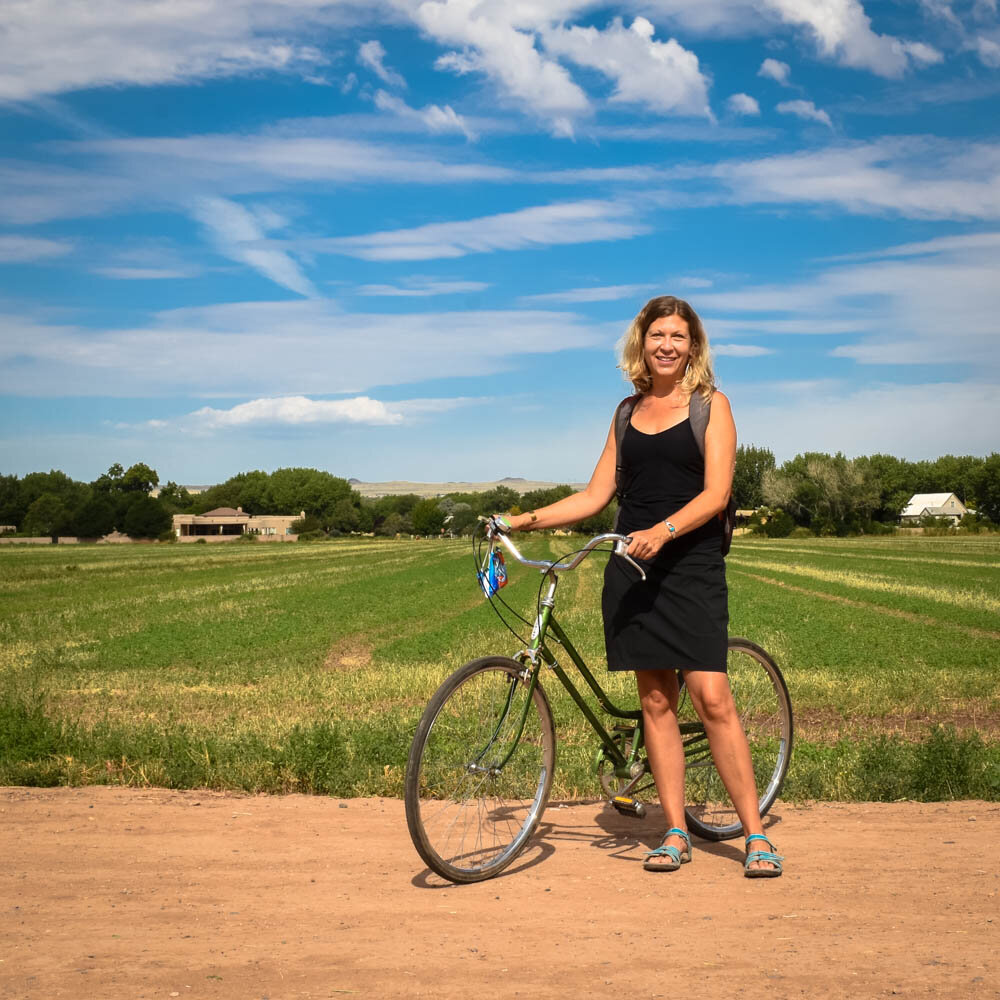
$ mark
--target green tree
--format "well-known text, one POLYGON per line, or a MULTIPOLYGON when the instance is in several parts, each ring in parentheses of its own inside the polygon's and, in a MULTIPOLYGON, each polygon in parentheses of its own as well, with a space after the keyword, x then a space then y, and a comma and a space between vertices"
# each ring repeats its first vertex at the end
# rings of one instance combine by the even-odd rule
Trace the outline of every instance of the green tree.
POLYGON ((561 484, 556 486, 527 492, 520 497, 519 505, 522 511, 535 510, 542 507, 547 506, 576 492, 572 487, 566 484, 561 484))
POLYGON ((390 512, 375 530, 376 534, 382 536, 393 537, 398 534, 409 534, 413 533, 413 524, 408 514, 404 515, 397 512, 390 512))
POLYGON ((329 525, 332 528, 344 533, 348 533, 359 530, 360 518, 358 509, 349 497, 345 497, 336 503, 331 513, 329 525))
POLYGON ((426 498, 415 505, 411 513, 413 528, 417 534, 428 536, 438 534, 444 524, 445 514, 440 508, 436 499, 432 498, 426 498))
POLYGON ((494 513, 505 512, 519 504, 520 496, 516 491, 509 487, 499 485, 480 494, 479 509, 480 513, 494 513))
POLYGON ((122 524, 124 533, 133 538, 156 538, 171 528, 172 520, 171 516, 157 499, 140 493, 127 507, 122 524))
POLYGON ((159 481, 157 472, 144 463, 136 463, 129 467, 121 478, 119 489, 125 493, 137 493, 148 494, 159 485, 159 481))
POLYGON ((187 512, 192 504, 192 497, 187 489, 169 480, 166 485, 162 487, 157 498, 167 511, 172 514, 187 512))
POLYGON ((116 506, 113 502, 105 493, 96 492, 74 513, 73 522, 75 534, 82 538, 99 538, 114 530, 116 517, 116 506))
POLYGON ((15 475, 0 475, 0 524, 20 526, 23 520, 27 508, 23 502, 20 479, 15 475))
POLYGON ((1000 524, 1000 454, 992 452, 981 464, 975 475, 974 484, 977 514, 988 519, 995 524, 1000 524))
POLYGON ((107 472, 103 474, 91 484, 93 489, 105 493, 121 493, 121 484, 125 471, 123 467, 118 463, 114 463, 109 468, 107 472))
POLYGON ((877 454, 854 459, 855 465, 877 490, 877 501, 871 512, 872 520, 884 523, 895 523, 912 495, 919 490, 915 489, 916 479, 912 463, 884 454, 877 454))
POLYGON ((755 509, 763 504, 764 500, 762 485, 764 474, 775 468, 775 456, 769 449, 740 445, 737 451, 732 489, 732 495, 737 507, 741 509, 755 509))
POLYGON ((818 532, 842 534, 861 529, 879 503, 879 487, 862 466, 840 454, 806 453, 784 463, 780 469, 765 472, 762 483, 764 498, 770 506, 778 506, 793 516, 797 522, 811 527, 818 532))
POLYGON ((44 493, 33 501, 27 510, 24 520, 23 531, 29 535, 48 536, 52 537, 64 532, 68 529, 70 520, 69 511, 61 498, 53 493, 44 493))

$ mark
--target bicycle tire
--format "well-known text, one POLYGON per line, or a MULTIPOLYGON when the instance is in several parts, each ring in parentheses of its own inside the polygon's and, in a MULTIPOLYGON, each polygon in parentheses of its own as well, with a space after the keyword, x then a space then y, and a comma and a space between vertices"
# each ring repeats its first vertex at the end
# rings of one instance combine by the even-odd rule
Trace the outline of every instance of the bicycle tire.
POLYGON ((522 664, 506 657, 488 657, 469 662, 449 676, 433 695, 420 719, 408 758, 405 786, 406 819, 414 847, 430 869, 445 879, 460 884, 481 881, 497 875, 523 851, 541 819, 550 791, 555 763, 555 730, 550 706, 541 686, 536 684, 519 740, 517 736, 528 690, 522 664))
MULTIPOLYGON (((750 748, 759 797, 760 815, 765 815, 779 795, 787 773, 793 745, 793 724, 791 700, 782 674, 770 655, 758 645, 742 638, 729 638, 727 668, 734 699, 750 748)), ((742 833, 742 824, 717 772, 707 744, 707 738, 703 737, 689 745, 685 777, 686 813, 690 831, 704 839, 718 841, 734 838, 742 833)), ((677 716, 681 722, 697 722, 697 717, 686 689, 683 688, 677 716)))

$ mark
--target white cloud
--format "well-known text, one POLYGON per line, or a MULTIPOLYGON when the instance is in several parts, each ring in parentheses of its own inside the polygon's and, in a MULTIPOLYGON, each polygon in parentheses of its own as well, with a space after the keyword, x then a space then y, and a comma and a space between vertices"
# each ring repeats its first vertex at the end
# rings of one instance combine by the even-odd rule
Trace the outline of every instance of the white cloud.
POLYGON ((462 117, 449 104, 442 107, 435 104, 427 105, 421 109, 412 108, 399 98, 379 89, 374 98, 376 107, 383 111, 389 112, 400 117, 421 123, 428 132, 436 133, 457 132, 463 134, 469 141, 474 141, 477 137, 462 117))
POLYGON ((942 63, 944 58, 941 52, 929 45, 919 42, 908 42, 903 44, 904 50, 914 62, 923 65, 934 65, 942 63))
POLYGON ((616 301, 635 298, 649 292, 653 286, 646 284, 630 285, 599 286, 576 288, 554 292, 522 296, 519 300, 523 302, 543 303, 547 302, 572 304, 577 303, 616 301))
POLYGON ((109 266, 91 267, 91 272, 98 275, 118 280, 161 280, 187 278, 193 277, 197 272, 192 270, 148 267, 109 266))
POLYGON ((278 224, 284 220, 259 212, 255 213, 234 202, 219 197, 205 197, 197 200, 193 207, 193 215, 206 229, 221 254, 252 268, 272 281, 298 294, 308 297, 315 297, 319 294, 288 253, 280 249, 259 246, 265 237, 265 226, 278 224))
POLYGON ((761 0, 761 5, 773 11, 786 23, 804 28, 812 37, 820 54, 849 67, 868 70, 880 76, 899 77, 905 72, 911 60, 924 63, 937 60, 931 55, 934 51, 929 45, 904 42, 892 36, 875 34, 859 0, 761 0))
POLYGON ((17 234, 0 234, 0 263, 23 263, 50 259, 62 256, 72 251, 74 245, 67 241, 28 236, 17 234))
POLYGON ((384 62, 386 55, 385 49, 377 39, 358 44, 358 62, 371 70, 387 85, 401 89, 405 89, 407 85, 405 79, 397 72, 385 66, 384 62))
POLYGON ((745 358, 762 356, 775 353, 773 349, 755 345, 719 343, 711 345, 711 351, 714 356, 723 356, 745 358))
POLYGON ((770 79, 782 85, 787 85, 789 80, 790 66, 782 61, 771 58, 766 58, 762 63, 758 71, 758 76, 770 79))
POLYGON ((711 116, 708 101, 708 80, 701 71, 697 55, 684 48, 673 38, 665 42, 654 40, 654 26, 645 18, 637 17, 627 29, 620 18, 614 18, 606 29, 560 25, 543 30, 542 35, 546 50, 584 67, 596 69, 616 83, 610 101, 637 104, 661 113, 711 116))
POLYGON ((274 424, 295 425, 319 423, 359 423, 379 425, 402 423, 402 414, 392 412, 384 403, 366 396, 337 400, 316 400, 303 396, 287 397, 261 398, 237 405, 227 410, 205 407, 190 414, 185 422, 190 426, 206 430, 227 429, 256 424, 274 424))
POLYGON ((330 300, 313 299, 275 302, 249 302, 160 312, 147 325, 121 329, 93 329, 48 323, 13 314, 0 317, 0 392, 33 396, 86 395, 126 396, 172 394, 254 397, 349 394, 358 395, 371 386, 399 385, 436 379, 494 374, 508 369, 514 356, 548 354, 562 350, 608 347, 620 331, 568 311, 487 309, 404 313, 348 313, 330 300))
MULTIPOLYGON (((863 214, 897 213, 910 218, 941 219, 1000 219, 1000 145, 918 139, 886 141, 834 146, 814 151, 717 164, 707 172, 730 189, 729 199, 738 203, 838 205, 851 212, 863 214)), ((692 172, 692 178, 701 180, 706 172, 692 172)))
POLYGON ((488 283, 477 281, 446 281, 422 279, 413 279, 402 286, 385 284, 368 284, 357 288, 357 294, 364 296, 379 297, 416 297, 420 298, 451 294, 470 294, 483 291, 490 287, 488 283))
POLYGON ((735 114, 745 116, 756 116, 760 114, 760 109, 758 101, 751 96, 744 93, 735 93, 728 98, 726 104, 729 111, 735 114))
MULTIPOLYGON (((477 72, 485 74, 520 108, 550 121, 554 130, 562 134, 571 134, 573 119, 590 111, 590 102, 583 91, 557 62, 544 58, 537 48, 534 30, 521 31, 515 25, 514 18, 526 11, 497 4, 472 5, 466 0, 421 3, 415 13, 415 20, 426 34, 441 44, 463 46, 462 50, 447 53, 437 60, 436 67, 462 75, 477 72)), ((547 22, 528 3, 528 19, 536 28, 547 22)), ((553 20, 558 16, 553 10, 550 15, 553 20)))
POLYGON ((367 260, 425 260, 460 257, 472 253, 523 249, 598 241, 628 239, 649 231, 649 226, 634 217, 631 207, 621 202, 585 200, 543 205, 495 215, 453 222, 433 223, 413 228, 343 237, 334 237, 298 242, 299 246, 315 252, 335 253, 367 260))
POLYGON ((993 69, 1000 68, 1000 43, 984 35, 979 35, 973 41, 974 47, 982 63, 986 66, 993 69))
POLYGON ((811 120, 819 122, 832 129, 833 125, 827 112, 817 108, 812 101, 800 100, 793 100, 776 104, 776 110, 782 114, 790 114, 805 120, 811 120))
POLYGON ((331 24, 353 17, 347 4, 322 4, 296 0, 200 0, 188 4, 159 0, 141 3, 125 0, 22 0, 4 5, 0 14, 0 100, 30 100, 36 96, 101 86, 172 84, 263 71, 305 71, 328 62, 317 47, 287 40, 319 21, 331 24))

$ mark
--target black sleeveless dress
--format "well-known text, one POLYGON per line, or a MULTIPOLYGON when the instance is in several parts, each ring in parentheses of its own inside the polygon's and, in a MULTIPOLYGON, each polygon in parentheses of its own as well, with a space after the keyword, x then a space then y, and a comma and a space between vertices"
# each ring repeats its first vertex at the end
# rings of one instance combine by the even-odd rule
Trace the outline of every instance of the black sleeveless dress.
MULTIPOLYGON (((728 635, 728 599, 724 558, 721 553, 722 524, 714 517, 702 527, 667 542, 652 561, 638 560, 648 575, 644 582, 626 561, 612 555, 605 570, 602 607, 609 670, 686 669, 726 671, 728 635)), ((628 425, 622 442, 623 496, 617 530, 622 533, 646 529, 671 516, 703 490, 704 462, 688 419, 658 434, 645 434, 628 425)))

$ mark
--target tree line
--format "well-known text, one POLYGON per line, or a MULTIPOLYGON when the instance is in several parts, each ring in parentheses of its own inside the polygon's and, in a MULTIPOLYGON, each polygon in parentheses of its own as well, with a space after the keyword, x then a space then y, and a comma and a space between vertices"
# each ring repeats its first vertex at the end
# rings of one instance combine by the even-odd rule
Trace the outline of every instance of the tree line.
MULTIPOLYGON (((566 484, 523 493, 503 484, 484 492, 455 492, 427 499, 413 494, 363 498, 346 479, 312 468, 282 468, 270 473, 259 470, 244 472, 195 495, 170 480, 155 498, 149 495, 159 484, 158 472, 142 462, 125 469, 116 463, 90 484, 75 481, 59 470, 17 476, 0 474, 0 525, 13 526, 20 534, 96 538, 117 530, 136 538, 154 538, 170 534, 172 513, 200 514, 219 507, 241 508, 246 514, 301 514, 292 528, 307 538, 360 532, 382 535, 471 533, 480 514, 540 508, 574 492, 566 484)), ((915 493, 955 493, 965 505, 977 511, 977 520, 1000 525, 1000 453, 983 458, 946 455, 932 461, 913 462, 881 454, 850 459, 840 454, 804 453, 778 466, 770 449, 741 445, 737 454, 732 493, 738 508, 754 510, 767 506, 773 530, 802 526, 819 535, 877 531, 881 525, 895 524, 908 499, 915 493)), ((616 510, 614 504, 576 527, 588 535, 611 530, 616 510)))

